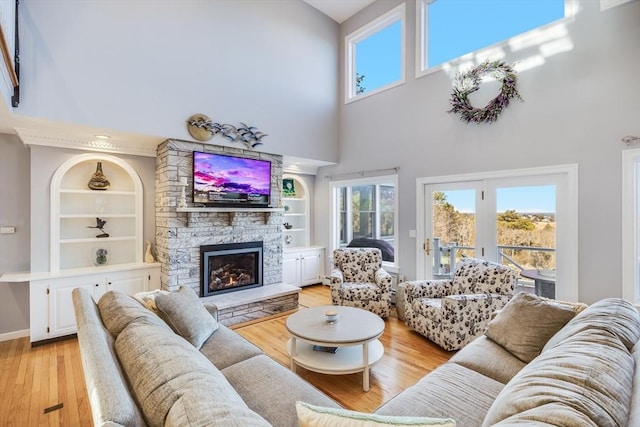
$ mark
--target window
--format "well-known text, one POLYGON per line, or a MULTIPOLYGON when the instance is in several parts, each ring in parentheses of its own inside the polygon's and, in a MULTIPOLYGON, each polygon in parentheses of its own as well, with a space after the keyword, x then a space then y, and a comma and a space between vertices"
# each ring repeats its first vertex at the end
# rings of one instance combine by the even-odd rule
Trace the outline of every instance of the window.
POLYGON ((404 24, 405 6, 402 4, 374 21, 345 37, 346 71, 345 97, 347 102, 377 93, 400 84, 404 82, 404 24))
POLYGON ((397 196, 396 192, 397 184, 397 175, 366 179, 345 181, 337 181, 332 183, 334 213, 333 218, 333 248, 345 247, 355 238, 366 238, 384 240, 394 247, 394 262, 384 262, 388 266, 397 266, 397 238, 396 234, 397 226, 397 196))
POLYGON ((419 30, 417 70, 419 74, 467 54, 505 41, 515 36, 559 20, 565 17, 570 8, 565 5, 572 0, 477 0, 471 1, 449 0, 421 0, 418 4, 419 30))

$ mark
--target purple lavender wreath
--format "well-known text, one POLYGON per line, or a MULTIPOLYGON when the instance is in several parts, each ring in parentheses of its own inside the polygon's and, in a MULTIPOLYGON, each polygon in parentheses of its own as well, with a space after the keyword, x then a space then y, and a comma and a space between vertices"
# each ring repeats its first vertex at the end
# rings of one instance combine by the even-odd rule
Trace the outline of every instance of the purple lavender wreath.
POLYGON ((474 68, 465 72, 460 72, 456 75, 453 86, 453 90, 450 101, 453 106, 447 113, 461 113, 461 121, 478 123, 486 122, 490 123, 496 121, 504 108, 508 106, 511 99, 516 98, 522 101, 522 98, 517 91, 517 75, 512 65, 507 64, 502 61, 491 61, 487 60, 474 68), (477 108, 472 106, 468 98, 470 94, 478 90, 482 77, 486 75, 490 75, 502 83, 500 93, 483 108, 477 108))

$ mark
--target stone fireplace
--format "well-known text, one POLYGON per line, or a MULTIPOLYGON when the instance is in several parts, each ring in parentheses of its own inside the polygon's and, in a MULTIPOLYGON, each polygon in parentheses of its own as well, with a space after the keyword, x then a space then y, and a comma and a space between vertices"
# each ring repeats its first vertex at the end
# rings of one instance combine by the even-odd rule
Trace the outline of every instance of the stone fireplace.
POLYGON ((263 243, 258 242, 235 243, 216 245, 200 246, 201 277, 201 296, 205 297, 217 294, 263 286, 263 243))
POLYGON ((156 159, 155 198, 156 222, 156 247, 157 259, 161 264, 161 289, 175 291, 182 285, 192 287, 197 294, 221 307, 220 319, 225 325, 247 320, 254 311, 267 315, 296 308, 299 289, 282 283, 283 212, 279 208, 281 204, 282 156, 238 148, 178 140, 166 140, 158 146, 156 159), (265 159, 271 161, 271 197, 268 209, 247 208, 241 209, 230 208, 214 209, 201 208, 195 205, 191 195, 194 151, 218 153, 244 157, 265 159), (243 244, 249 242, 262 242, 262 286, 254 289, 242 287, 240 291, 214 295, 206 297, 201 286, 201 246, 243 244), (187 208, 179 208, 182 189, 181 181, 187 178, 186 192, 187 208), (283 295, 291 296, 295 293, 295 298, 283 300, 283 295), (235 319, 225 322, 226 317, 235 319), (243 295, 242 299, 233 295, 243 295))

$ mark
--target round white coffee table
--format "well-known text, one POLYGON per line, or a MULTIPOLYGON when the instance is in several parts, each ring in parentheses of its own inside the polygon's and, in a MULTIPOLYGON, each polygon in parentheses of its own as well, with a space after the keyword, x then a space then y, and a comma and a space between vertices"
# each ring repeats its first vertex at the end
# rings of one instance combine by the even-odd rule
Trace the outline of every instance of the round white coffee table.
POLYGON ((335 306, 321 306, 304 309, 290 316, 286 322, 286 327, 291 336, 287 344, 287 349, 290 356, 291 370, 295 372, 297 365, 314 372, 337 375, 363 372, 363 391, 369 391, 369 371, 371 366, 381 359, 384 353, 383 345, 378 339, 383 333, 385 326, 384 321, 376 315, 365 310, 351 307, 335 306), (326 322, 325 311, 334 310, 338 312, 338 320, 333 323, 326 322), (336 353, 314 350, 314 346, 329 347, 337 347, 336 353))

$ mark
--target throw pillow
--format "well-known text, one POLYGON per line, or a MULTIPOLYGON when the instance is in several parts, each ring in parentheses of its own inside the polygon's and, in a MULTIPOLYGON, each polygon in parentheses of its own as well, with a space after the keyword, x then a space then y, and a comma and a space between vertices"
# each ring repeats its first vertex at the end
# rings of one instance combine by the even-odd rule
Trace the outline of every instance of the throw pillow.
POLYGON ((155 298, 159 295, 163 294, 167 294, 170 292, 163 290, 158 289, 153 291, 143 292, 138 292, 132 296, 148 309, 152 311, 158 315, 158 310, 155 302, 155 298))
POLYGON ((342 409, 321 407, 298 401, 296 405, 299 427, 357 427, 396 426, 429 426, 456 427, 455 421, 451 419, 420 417, 391 416, 370 414, 342 409))
POLYGON ((109 331, 113 337, 117 337, 125 327, 134 322, 146 322, 162 326, 168 329, 166 323, 161 320, 156 314, 146 308, 138 301, 131 296, 119 291, 108 291, 99 299, 98 304, 100 315, 105 326, 109 331))
POLYGON ((186 286, 181 286, 177 292, 173 292, 165 295, 161 294, 154 299, 160 316, 176 333, 180 335, 188 341, 195 347, 199 349, 206 340, 218 329, 219 325, 215 318, 211 315, 203 305, 199 298, 191 288, 186 286))
POLYGON ((512 299, 489 324, 485 334, 520 360, 526 363, 530 362, 539 355, 542 349, 549 339, 574 317, 576 313, 574 309, 564 304, 556 304, 551 300, 544 300, 532 294, 521 292, 515 295, 512 299))

